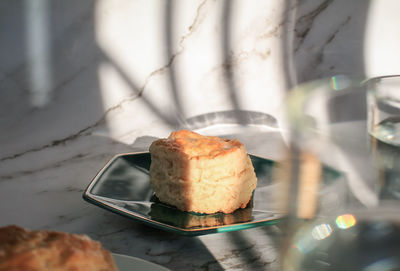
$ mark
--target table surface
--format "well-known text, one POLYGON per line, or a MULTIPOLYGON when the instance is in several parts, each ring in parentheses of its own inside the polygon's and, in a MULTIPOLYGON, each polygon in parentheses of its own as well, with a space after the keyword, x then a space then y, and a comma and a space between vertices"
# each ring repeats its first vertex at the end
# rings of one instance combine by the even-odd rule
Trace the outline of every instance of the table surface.
MULTIPOLYGON (((194 237, 183 236, 159 230, 102 209, 86 202, 82 198, 82 193, 95 175, 114 154, 147 150, 150 144, 155 138, 151 136, 139 136, 130 146, 98 133, 91 133, 74 138, 67 139, 63 142, 49 142, 48 146, 3 157, 0 166, 0 226, 15 224, 31 229, 47 229, 86 234, 98 241, 114 253, 129 255, 153 262, 174 270, 279 270, 279 244, 282 234, 279 224, 234 232, 213 234, 194 237)), ((281 130, 269 127, 249 126, 244 128, 229 130, 233 127, 213 127, 201 131, 209 134, 225 132, 225 136, 239 138, 245 145, 249 153, 276 160, 281 158, 285 151, 285 146, 281 130)))

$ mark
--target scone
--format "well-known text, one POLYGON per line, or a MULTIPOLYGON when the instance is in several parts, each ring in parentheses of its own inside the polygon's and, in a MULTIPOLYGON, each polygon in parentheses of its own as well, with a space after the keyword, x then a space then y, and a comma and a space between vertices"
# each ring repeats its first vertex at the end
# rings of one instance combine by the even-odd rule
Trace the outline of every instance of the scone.
POLYGON ((208 136, 203 136, 187 130, 173 131, 167 139, 160 139, 153 142, 149 150, 151 155, 150 178, 151 185, 156 195, 160 201, 176 207, 181 210, 209 214, 219 212, 230 213, 239 208, 245 208, 248 203, 257 184, 257 180, 252 163, 243 144, 237 140, 222 139, 218 137, 208 136))
POLYGON ((95 271, 117 271, 112 255, 102 247, 100 243, 92 240, 88 237, 84 235, 79 235, 60 232, 44 231, 29 231, 17 226, 12 225, 6 227, 0 228, 0 271, 21 271, 25 270, 34 271, 38 270, 43 271, 95 271))

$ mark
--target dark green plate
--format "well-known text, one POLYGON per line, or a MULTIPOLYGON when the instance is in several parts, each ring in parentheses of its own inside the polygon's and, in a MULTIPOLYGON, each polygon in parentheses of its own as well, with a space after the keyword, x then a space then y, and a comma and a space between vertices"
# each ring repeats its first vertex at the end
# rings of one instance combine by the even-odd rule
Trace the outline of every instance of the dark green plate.
MULTIPOLYGON (((174 207, 166 205, 158 201, 154 194, 149 182, 149 169, 151 160, 149 152, 135 153, 120 154, 112 158, 90 183, 83 195, 84 200, 113 212, 128 217, 157 228, 186 235, 198 235, 233 231, 274 224, 278 222, 282 215, 272 209, 272 205, 275 186, 272 174, 274 162, 257 156, 250 155, 258 180, 258 184, 251 201, 246 208, 237 210, 230 214, 217 213, 209 215, 185 212, 181 211, 174 207)), ((337 178, 332 175, 328 179, 337 178)))

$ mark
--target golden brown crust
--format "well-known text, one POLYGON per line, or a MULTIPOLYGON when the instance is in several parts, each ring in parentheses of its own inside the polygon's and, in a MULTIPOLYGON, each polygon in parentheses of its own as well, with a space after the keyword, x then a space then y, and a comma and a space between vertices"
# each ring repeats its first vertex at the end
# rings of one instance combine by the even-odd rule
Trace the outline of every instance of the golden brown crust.
POLYGON ((171 133, 167 139, 159 139, 152 144, 165 147, 169 149, 169 151, 174 151, 179 152, 186 155, 191 159, 196 158, 203 156, 214 157, 219 155, 223 155, 234 151, 238 149, 244 147, 242 143, 235 139, 235 140, 224 139, 214 136, 203 136, 191 131, 185 130, 180 130, 171 133))
POLYGON ((0 271, 23 271, 49 270, 58 271, 66 271, 117 270, 117 269, 111 254, 106 250, 102 246, 99 242, 95 241, 84 235, 79 235, 60 232, 46 231, 30 231, 14 225, 0 228, 0 271))
POLYGON ((160 139, 153 142, 150 147, 151 158, 150 175, 150 181, 154 191, 160 201, 175 206, 182 211, 190 211, 209 214, 219 212, 230 213, 239 208, 245 208, 251 197, 257 181, 252 164, 243 144, 236 140, 223 139, 213 136, 203 136, 187 130, 181 130, 172 133, 167 139, 160 139))

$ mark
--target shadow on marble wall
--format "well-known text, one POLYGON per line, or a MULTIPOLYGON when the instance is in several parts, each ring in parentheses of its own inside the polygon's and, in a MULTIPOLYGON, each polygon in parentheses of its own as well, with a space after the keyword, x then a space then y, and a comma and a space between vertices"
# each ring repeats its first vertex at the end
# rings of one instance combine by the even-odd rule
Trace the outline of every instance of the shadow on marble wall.
MULTIPOLYGON (((143 96, 142 98, 148 107, 173 128, 185 126, 186 121, 185 116, 189 115, 184 106, 183 105, 184 102, 181 97, 184 90, 181 86, 181 81, 186 79, 181 75, 177 74, 174 65, 172 65, 178 53, 174 52, 173 47, 173 42, 172 38, 174 29, 173 22, 174 18, 179 17, 177 6, 177 2, 172 0, 167 0, 164 4, 165 19, 164 30, 164 45, 166 49, 166 54, 165 58, 168 63, 163 67, 167 67, 169 88, 171 92, 170 95, 173 99, 175 112, 169 115, 176 118, 168 118, 168 113, 170 112, 160 112, 156 105, 153 104, 143 96)), ((238 90, 236 87, 235 76, 232 70, 232 47, 230 43, 231 39, 230 35, 232 32, 231 26, 232 18, 232 5, 234 5, 234 1, 223 1, 222 18, 221 17, 223 35, 221 39, 221 47, 215 50, 220 50, 220 54, 224 60, 224 71, 223 78, 230 94, 226 103, 232 105, 233 111, 239 111, 240 107, 239 105, 238 90)), ((137 90, 138 88, 131 78, 129 78, 123 70, 118 69, 123 78, 127 81, 133 90, 137 90)), ((235 114, 238 123, 242 124, 244 121, 240 114, 235 114)), ((113 61, 110 62, 117 67, 119 66, 113 61)), ((198 101, 202 103, 207 101, 198 101)))
POLYGON ((1 42, 0 59, 0 104, 1 108, 0 121, 1 130, 8 131, 0 134, 0 139, 7 147, 3 148, 1 158, 5 158, 12 154, 16 155, 25 153, 63 144, 67 141, 85 134, 90 128, 104 122, 101 118, 104 112, 103 103, 99 86, 98 67, 102 60, 101 51, 96 42, 95 15, 94 16, 95 1, 49 1, 45 0, 25 1, 17 1, 9 0, 0 2, 0 38, 1 42))
MULTIPOLYGON (((364 77, 366 73, 365 70, 364 55, 366 31, 370 1, 360 0, 349 1, 343 0, 321 0, 319 1, 298 1, 294 21, 294 30, 286 28, 286 32, 291 31, 293 36, 289 33, 284 34, 282 47, 286 48, 284 52, 292 51, 294 73, 297 79, 295 83, 300 83, 318 78, 327 77, 342 74, 360 77, 364 77), (290 43, 290 47, 286 45, 290 43)), ((292 1, 288 0, 286 5, 291 5, 292 1)))
MULTIPOLYGON (((187 115, 180 96, 184 90, 179 83, 183 80, 176 72, 174 65, 170 65, 176 56, 173 50, 172 32, 173 28, 172 19, 180 14, 175 14, 175 1, 165 1, 164 46, 166 50, 166 69, 175 111, 174 113, 164 112, 150 100, 142 95, 142 86, 111 56, 104 52, 97 44, 95 19, 96 1, 50 1, 46 0, 34 1, 16 1, 9 0, 0 2, 0 38, 2 42, 0 54, 2 60, 0 64, 0 104, 2 111, 8 113, 0 115, 0 126, 10 132, 0 134, 0 140, 14 139, 33 132, 38 135, 33 140, 36 147, 45 146, 49 140, 56 144, 80 135, 97 126, 107 129, 104 104, 99 83, 98 67, 103 63, 110 64, 134 94, 138 95, 150 110, 171 127, 177 127, 182 121, 180 117, 187 115), (45 13, 38 12, 41 6, 45 13)), ((359 0, 352 1, 336 0, 312 1, 302 1, 286 0, 286 17, 283 22, 282 45, 282 58, 285 64, 284 75, 288 84, 287 90, 297 83, 317 78, 340 74, 364 75, 363 46, 369 1, 359 0)), ((230 93, 229 102, 235 110, 240 108, 239 93, 244 91, 238 88, 237 77, 232 68, 232 12, 235 1, 224 1, 222 13, 222 36, 219 50, 224 60, 223 78, 230 93)), ((28 147, 23 143, 15 147, 22 151, 28 147)), ((2 157, 12 152, 7 150, 2 157)))
MULTIPOLYGON (((230 99, 231 97, 231 104, 235 107, 233 108, 239 109, 238 90, 236 86, 235 77, 232 67, 232 46, 231 42, 232 26, 232 7, 234 3, 233 1, 224 1, 222 17, 223 18, 222 23, 223 21, 222 31, 223 35, 220 48, 224 61, 225 59, 224 66, 224 79, 228 88, 228 89, 231 94, 230 99)), ((243 123, 239 118, 238 123, 243 123)))
POLYGON ((179 94, 182 90, 179 84, 180 78, 178 78, 173 65, 169 65, 174 61, 173 43, 172 39, 173 25, 173 20, 174 16, 178 16, 178 14, 174 14, 174 10, 175 1, 171 0, 168 0, 165 6, 165 23, 164 28, 165 26, 164 32, 165 46, 167 50, 167 57, 166 57, 169 61, 167 65, 169 66, 168 72, 170 88, 172 92, 171 95, 175 103, 176 116, 185 116, 187 112, 184 112, 184 107, 182 106, 182 102, 179 94))

